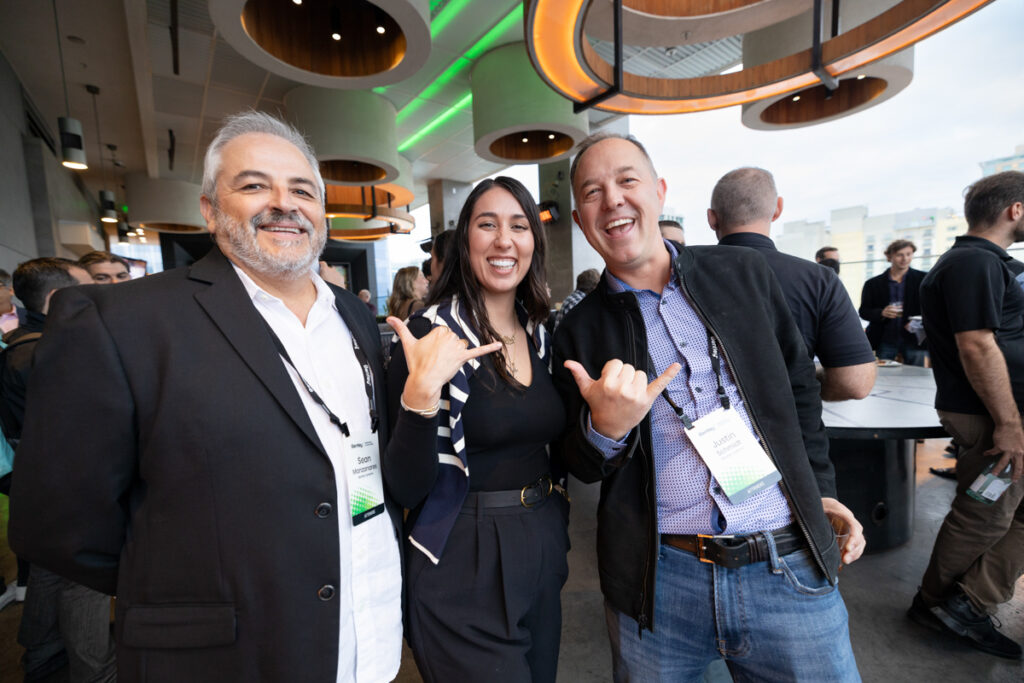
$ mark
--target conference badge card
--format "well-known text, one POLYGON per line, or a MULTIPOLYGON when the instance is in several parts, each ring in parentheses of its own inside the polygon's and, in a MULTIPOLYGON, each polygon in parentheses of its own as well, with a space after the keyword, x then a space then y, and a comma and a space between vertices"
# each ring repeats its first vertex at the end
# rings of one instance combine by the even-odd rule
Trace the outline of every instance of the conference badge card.
POLYGON ((762 447, 734 409, 719 409, 692 423, 693 427, 685 432, 732 504, 739 504, 781 480, 781 476, 762 447))

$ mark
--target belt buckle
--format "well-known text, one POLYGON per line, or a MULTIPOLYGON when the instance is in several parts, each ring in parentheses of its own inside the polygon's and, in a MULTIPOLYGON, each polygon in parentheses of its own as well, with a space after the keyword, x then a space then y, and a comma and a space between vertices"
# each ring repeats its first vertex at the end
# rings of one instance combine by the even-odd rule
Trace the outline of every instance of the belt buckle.
POLYGON ((696 554, 700 562, 706 563, 715 564, 714 560, 707 557, 706 552, 705 541, 709 539, 713 539, 715 535, 703 534, 696 534, 697 543, 696 544, 696 554))
MULTIPOLYGON (((538 503, 528 503, 525 498, 527 490, 542 486, 545 478, 542 478, 532 484, 523 487, 520 492, 520 501, 522 506, 528 508, 532 507, 538 503)), ((552 493, 553 487, 553 483, 550 477, 546 477, 548 486, 547 491, 542 498, 542 500, 552 493)))

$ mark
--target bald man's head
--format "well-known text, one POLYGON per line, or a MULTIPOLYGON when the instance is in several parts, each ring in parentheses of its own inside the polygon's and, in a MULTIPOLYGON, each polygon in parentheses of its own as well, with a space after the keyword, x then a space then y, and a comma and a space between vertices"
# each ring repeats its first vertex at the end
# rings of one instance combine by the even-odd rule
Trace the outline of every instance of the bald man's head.
POLYGON ((733 170, 723 176, 716 185, 712 194, 708 221, 720 236, 744 227, 744 231, 755 231, 767 234, 771 223, 781 212, 781 204, 772 174, 766 170, 754 167, 746 167, 733 170))

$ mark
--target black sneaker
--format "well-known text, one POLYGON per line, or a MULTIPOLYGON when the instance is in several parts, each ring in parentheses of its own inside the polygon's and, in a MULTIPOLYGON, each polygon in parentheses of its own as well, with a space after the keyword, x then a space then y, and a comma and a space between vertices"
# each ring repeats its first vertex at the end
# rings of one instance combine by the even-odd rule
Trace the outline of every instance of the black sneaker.
POLYGON ((908 613, 909 617, 916 622, 933 629, 951 632, 966 640, 972 647, 996 656, 1018 660, 1022 658, 1022 649, 1020 645, 999 632, 988 615, 976 609, 964 593, 960 592, 939 605, 931 608, 925 606, 918 592, 908 613), (926 616, 926 612, 931 616, 931 620, 926 616))

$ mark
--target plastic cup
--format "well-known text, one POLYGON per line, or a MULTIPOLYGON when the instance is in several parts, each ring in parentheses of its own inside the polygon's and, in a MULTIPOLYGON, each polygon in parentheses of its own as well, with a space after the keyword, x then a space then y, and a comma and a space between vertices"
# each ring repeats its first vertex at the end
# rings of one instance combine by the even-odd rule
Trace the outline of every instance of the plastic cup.
POLYGON ((844 552, 850 536, 850 531, 849 527, 845 521, 837 517, 833 517, 830 521, 836 537, 836 543, 840 553, 840 565, 838 571, 840 571, 844 565, 842 558, 844 552))

